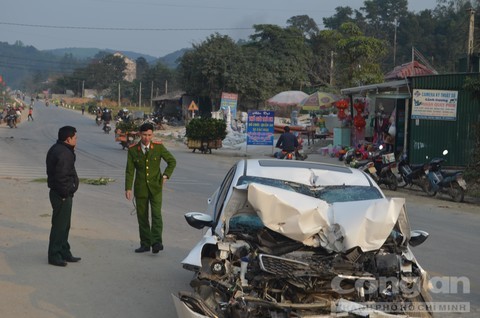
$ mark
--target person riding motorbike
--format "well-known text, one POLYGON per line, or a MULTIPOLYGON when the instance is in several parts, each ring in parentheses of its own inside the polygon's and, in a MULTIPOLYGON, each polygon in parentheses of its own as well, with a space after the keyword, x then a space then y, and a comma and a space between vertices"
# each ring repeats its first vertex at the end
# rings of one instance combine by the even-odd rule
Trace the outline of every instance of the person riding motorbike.
MULTIPOLYGON (((7 116, 11 116, 10 117, 12 121, 14 129, 15 128, 17 128, 17 112, 15 108, 10 106, 7 111, 7 116)), ((8 120, 7 123, 8 125, 8 120)))
POLYGON ((107 127, 112 119, 112 115, 110 110, 105 107, 103 110, 101 118, 102 119, 104 123, 103 130, 106 131, 107 127))
POLYGON ((276 148, 278 148, 282 149, 282 151, 276 152, 274 156, 279 159, 283 159, 288 153, 294 153, 298 147, 298 140, 296 136, 292 133, 291 134, 289 125, 284 127, 284 132, 279 138, 276 144, 276 148))

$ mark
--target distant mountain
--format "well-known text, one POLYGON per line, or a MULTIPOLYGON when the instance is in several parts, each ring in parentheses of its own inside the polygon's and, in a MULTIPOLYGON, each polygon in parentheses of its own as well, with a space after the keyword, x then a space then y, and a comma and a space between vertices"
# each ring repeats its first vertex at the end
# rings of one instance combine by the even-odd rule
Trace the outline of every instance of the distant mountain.
POLYGON ((145 54, 135 52, 127 51, 118 51, 110 49, 86 48, 60 48, 58 49, 43 50, 43 52, 49 53, 60 58, 67 54, 71 54, 75 58, 83 60, 92 58, 100 52, 107 52, 112 53, 119 52, 131 59, 135 60, 140 57, 143 57, 150 65, 154 65, 159 61, 165 65, 170 68, 176 68, 178 64, 177 60, 182 57, 184 53, 191 49, 186 48, 173 52, 162 57, 158 58, 145 54))
MULTIPOLYGON (((85 67, 89 60, 100 52, 116 53, 116 50, 109 49, 87 48, 65 48, 45 50, 38 50, 32 46, 27 46, 22 43, 17 43, 12 45, 6 42, 0 42, 0 74, 7 85, 14 88, 29 90, 34 83, 32 80, 47 80, 51 74, 71 74, 76 68, 85 67)), ((159 61, 166 66, 170 68, 176 68, 178 64, 177 60, 190 49, 181 49, 165 56, 158 58, 145 54, 127 51, 118 51, 133 60, 143 57, 152 67, 159 61)))
POLYGON ((177 68, 178 64, 178 59, 182 57, 187 51, 191 50, 192 49, 184 48, 185 49, 178 50, 158 59, 165 65, 170 68, 177 68))

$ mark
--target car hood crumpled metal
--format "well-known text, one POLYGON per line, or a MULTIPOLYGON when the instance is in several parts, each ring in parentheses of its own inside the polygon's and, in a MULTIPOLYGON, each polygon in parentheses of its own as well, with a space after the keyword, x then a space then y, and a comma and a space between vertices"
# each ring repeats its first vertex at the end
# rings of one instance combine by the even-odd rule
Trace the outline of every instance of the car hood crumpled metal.
POLYGON ((405 211, 405 199, 401 198, 380 199, 349 202, 341 202, 330 204, 325 201, 298 193, 274 187, 256 183, 251 183, 248 187, 248 201, 266 227, 285 236, 309 246, 322 246, 336 252, 343 252, 358 246, 365 252, 379 249, 391 233, 400 216, 401 230, 405 237, 409 236, 409 227, 405 211))

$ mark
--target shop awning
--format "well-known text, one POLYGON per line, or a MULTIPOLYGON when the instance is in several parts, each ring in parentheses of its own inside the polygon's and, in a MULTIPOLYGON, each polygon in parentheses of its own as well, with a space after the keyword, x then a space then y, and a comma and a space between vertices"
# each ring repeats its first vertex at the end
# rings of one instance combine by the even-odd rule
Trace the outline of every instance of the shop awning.
POLYGON ((369 91, 380 92, 391 91, 389 90, 400 88, 408 88, 410 84, 409 79, 404 79, 400 80, 392 81, 382 83, 374 84, 367 85, 349 88, 341 89, 341 95, 363 94, 369 92, 369 91))

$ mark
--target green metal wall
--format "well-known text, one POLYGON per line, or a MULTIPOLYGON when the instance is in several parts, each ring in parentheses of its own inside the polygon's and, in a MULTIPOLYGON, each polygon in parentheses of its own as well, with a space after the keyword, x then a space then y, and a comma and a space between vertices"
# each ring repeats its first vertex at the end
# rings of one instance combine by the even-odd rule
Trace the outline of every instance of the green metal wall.
POLYGON ((473 124, 480 122, 480 104, 478 99, 474 98, 470 92, 463 89, 463 85, 466 77, 469 76, 480 78, 479 72, 473 74, 453 74, 416 77, 411 77, 412 85, 411 89, 421 89, 444 90, 453 90, 458 91, 457 112, 457 117, 455 121, 416 119, 411 119, 412 99, 410 102, 408 118, 409 118, 409 135, 408 152, 411 163, 424 163, 429 158, 442 156, 443 150, 447 149, 450 153, 445 157, 447 161, 445 166, 456 167, 465 167, 469 162, 474 145, 474 131, 473 124))

